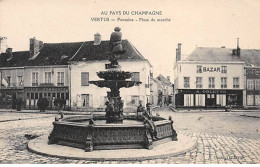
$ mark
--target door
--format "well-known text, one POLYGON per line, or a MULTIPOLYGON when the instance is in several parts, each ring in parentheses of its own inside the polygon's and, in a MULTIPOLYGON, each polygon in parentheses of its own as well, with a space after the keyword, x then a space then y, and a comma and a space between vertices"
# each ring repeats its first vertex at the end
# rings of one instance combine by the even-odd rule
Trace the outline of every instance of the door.
POLYGON ((206 103, 206 105, 212 107, 210 106, 215 106, 216 104, 216 98, 215 94, 207 94, 206 103))

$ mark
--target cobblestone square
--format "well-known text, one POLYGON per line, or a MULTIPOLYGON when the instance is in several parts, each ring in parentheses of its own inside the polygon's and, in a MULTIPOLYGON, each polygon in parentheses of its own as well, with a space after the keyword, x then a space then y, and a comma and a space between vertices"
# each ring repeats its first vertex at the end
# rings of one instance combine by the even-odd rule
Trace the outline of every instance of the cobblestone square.
POLYGON ((137 163, 146 164, 229 164, 259 164, 260 158, 260 136, 259 132, 260 124, 260 118, 250 116, 251 115, 260 115, 259 112, 255 112, 245 113, 249 116, 244 116, 245 112, 224 112, 204 111, 192 112, 188 111, 180 112, 174 112, 167 108, 158 108, 153 111, 163 117, 168 118, 168 116, 172 116, 174 123, 173 125, 178 134, 188 135, 197 140, 197 144, 196 148, 184 154, 177 156, 161 159, 157 159, 142 161, 95 161, 75 160, 62 158, 58 158, 39 155, 28 151, 26 147, 28 141, 38 136, 47 135, 51 132, 55 114, 24 113, 10 112, 0 112, 0 139, 0 164, 23 164, 27 163, 32 164, 57 164, 69 163, 76 164, 114 164, 112 163, 127 164, 137 163))

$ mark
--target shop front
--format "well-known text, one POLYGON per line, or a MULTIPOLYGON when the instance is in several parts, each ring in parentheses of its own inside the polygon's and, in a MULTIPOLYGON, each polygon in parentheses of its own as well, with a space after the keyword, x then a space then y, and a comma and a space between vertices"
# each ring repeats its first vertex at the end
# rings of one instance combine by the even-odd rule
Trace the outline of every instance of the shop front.
POLYGON ((177 108, 223 108, 226 106, 231 106, 236 108, 243 107, 243 90, 233 90, 213 89, 179 89, 176 94, 175 97, 175 103, 177 108))
POLYGON ((49 102, 49 105, 47 109, 55 109, 54 102, 55 99, 62 99, 66 100, 66 104, 65 108, 68 109, 69 105, 69 91, 68 87, 64 86, 63 87, 59 86, 47 85, 41 85, 38 87, 26 87, 24 88, 26 104, 26 109, 38 109, 37 102, 39 98, 47 98, 49 102))
POLYGON ((16 109, 16 99, 18 98, 22 98, 23 96, 23 89, 4 89, 0 90, 0 108, 3 108, 16 109))

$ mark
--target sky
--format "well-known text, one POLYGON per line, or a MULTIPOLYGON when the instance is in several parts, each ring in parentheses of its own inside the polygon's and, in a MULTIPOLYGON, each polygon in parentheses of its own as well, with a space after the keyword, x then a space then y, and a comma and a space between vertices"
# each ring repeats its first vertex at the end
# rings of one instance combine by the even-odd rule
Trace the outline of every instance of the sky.
POLYGON ((0 36, 7 37, 7 45, 15 51, 29 50, 29 38, 34 37, 46 43, 75 42, 82 41, 92 41, 96 32, 100 33, 103 40, 109 40, 110 35, 113 31, 114 27, 119 26, 123 35, 123 39, 128 39, 153 66, 153 71, 155 76, 161 74, 173 77, 173 67, 175 59, 177 44, 182 42, 182 55, 188 55, 197 47, 219 47, 236 48, 237 38, 240 38, 240 47, 243 49, 260 49, 260 0, 200 0, 151 0, 147 1, 143 0, 133 0, 129 1, 125 0, 72 0, 0 0, 0 36), (170 19, 170 21, 161 22, 119 21, 111 21, 118 18, 139 20, 139 18, 148 19, 170 19), (131 11, 161 11, 162 15, 131 15, 131 11), (101 17, 111 19, 108 21, 91 21, 95 17, 99 18, 101 17), (101 15, 102 11, 108 11, 108 15, 101 15), (124 11, 129 11, 130 15, 122 15, 124 11), (121 11, 121 15, 117 13, 114 11, 121 11))

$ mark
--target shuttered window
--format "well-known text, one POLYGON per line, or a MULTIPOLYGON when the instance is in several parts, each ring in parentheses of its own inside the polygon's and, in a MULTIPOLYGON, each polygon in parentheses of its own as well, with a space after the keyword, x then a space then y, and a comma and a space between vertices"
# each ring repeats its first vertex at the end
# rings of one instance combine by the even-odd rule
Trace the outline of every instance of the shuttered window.
POLYGON ((81 86, 89 86, 89 73, 87 72, 82 72, 81 75, 81 86))

